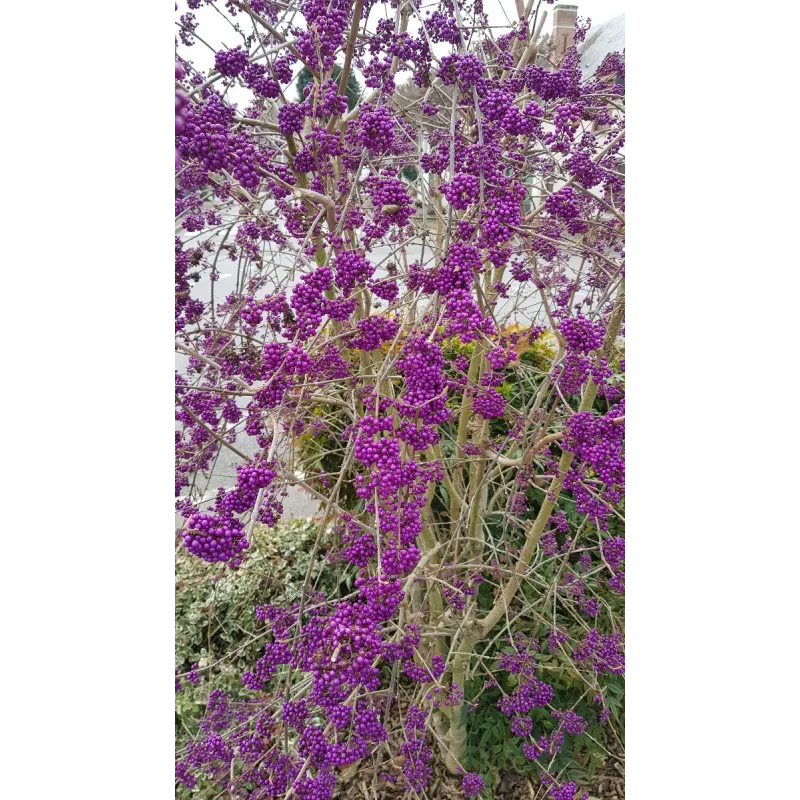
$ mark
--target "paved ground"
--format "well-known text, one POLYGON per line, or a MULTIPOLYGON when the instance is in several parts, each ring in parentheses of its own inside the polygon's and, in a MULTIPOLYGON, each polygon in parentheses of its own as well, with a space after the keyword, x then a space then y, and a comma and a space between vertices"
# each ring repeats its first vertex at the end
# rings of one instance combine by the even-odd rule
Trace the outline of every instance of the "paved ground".
MULTIPOLYGON (((227 488, 233 486, 236 480, 236 466, 244 462, 237 455, 228 449, 223 447, 218 457, 211 477, 207 484, 203 482, 200 487, 204 490, 204 498, 207 503, 212 502, 219 487, 227 488)), ((316 513, 319 505, 318 501, 303 490, 291 485, 288 489, 288 496, 283 499, 284 512, 281 519, 308 518, 316 513)), ((253 455, 258 449, 254 438, 244 436, 237 440, 236 445, 241 451, 248 455, 253 455)))

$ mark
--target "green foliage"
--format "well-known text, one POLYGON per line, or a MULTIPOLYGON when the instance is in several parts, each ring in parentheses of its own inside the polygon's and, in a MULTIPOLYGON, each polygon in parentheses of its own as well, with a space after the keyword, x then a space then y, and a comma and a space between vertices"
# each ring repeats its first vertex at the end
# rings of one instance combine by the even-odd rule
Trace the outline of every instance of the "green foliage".
MULTIPOLYGON (((590 722, 585 734, 565 736, 563 748, 552 761, 548 757, 535 763, 526 758, 521 747, 526 741, 510 733, 509 718, 497 708, 498 701, 516 688, 518 676, 498 670, 494 672, 500 685, 484 688, 483 678, 467 681, 465 695, 475 706, 468 716, 465 768, 488 777, 487 786, 496 785, 502 771, 511 771, 527 777, 536 785, 538 771, 536 765, 548 767, 550 773, 561 774, 567 779, 583 782, 592 777, 603 764, 607 754, 604 744, 607 729, 597 723, 598 707, 587 692, 585 683, 577 676, 562 654, 539 653, 535 661, 545 670, 544 678, 555 690, 553 705, 562 708, 571 708, 590 722)), ((605 695, 616 729, 624 731, 623 696, 623 680, 615 676, 603 676, 605 695)), ((537 708, 528 715, 533 719, 533 738, 551 734, 559 725, 546 708, 537 708)), ((497 652, 512 652, 511 647, 503 647, 497 652)), ((539 632, 545 637, 547 629, 543 626, 539 632)))
MULTIPOLYGON (((281 523, 273 529, 257 524, 254 529, 252 546, 245 569, 233 570, 221 564, 208 564, 179 548, 176 559, 175 639, 175 665, 180 673, 187 673, 193 663, 198 663, 200 682, 195 686, 183 677, 181 692, 176 693, 176 735, 179 745, 197 733, 199 720, 204 712, 208 693, 214 689, 222 689, 235 699, 248 695, 241 685, 242 670, 251 666, 262 654, 264 642, 260 624, 255 617, 254 610, 257 605, 291 603, 299 598, 311 560, 311 553, 319 531, 318 525, 305 519, 281 523)), ((311 570, 311 582, 321 591, 334 596, 342 579, 320 551, 314 558, 311 570)))
POLYGON ((419 173, 416 167, 412 165, 408 165, 401 172, 401 176, 406 182, 411 183, 418 179, 419 173))
MULTIPOLYGON (((304 472, 311 475, 324 474, 338 474, 342 467, 344 456, 340 438, 336 438, 346 426, 349 421, 340 410, 325 406, 319 410, 321 416, 324 413, 329 422, 329 430, 324 434, 305 432, 299 436, 296 443, 297 449, 302 461, 304 472)), ((342 508, 348 510, 354 509, 359 504, 351 474, 340 486, 337 504, 342 508)), ((329 489, 318 480, 311 478, 308 483, 314 489, 324 494, 329 489)))

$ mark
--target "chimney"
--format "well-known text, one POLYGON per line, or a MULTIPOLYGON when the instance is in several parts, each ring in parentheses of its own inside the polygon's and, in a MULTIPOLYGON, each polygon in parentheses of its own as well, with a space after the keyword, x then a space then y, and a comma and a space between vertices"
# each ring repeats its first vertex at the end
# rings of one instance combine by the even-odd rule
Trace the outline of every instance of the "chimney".
POLYGON ((573 5, 560 4, 554 7, 553 29, 551 49, 556 65, 560 62, 566 51, 574 42, 573 34, 575 22, 577 17, 578 6, 573 5))

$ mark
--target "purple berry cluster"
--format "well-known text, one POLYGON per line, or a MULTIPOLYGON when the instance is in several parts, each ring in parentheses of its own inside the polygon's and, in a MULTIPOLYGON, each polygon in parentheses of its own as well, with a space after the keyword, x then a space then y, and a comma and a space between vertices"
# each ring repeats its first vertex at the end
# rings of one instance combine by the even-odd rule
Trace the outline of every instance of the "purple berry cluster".
POLYGON ((384 104, 374 108, 366 102, 360 116, 359 141, 362 146, 367 149, 370 155, 376 156, 388 152, 394 141, 395 124, 390 110, 384 104))
POLYGON ((572 710, 562 711, 557 709, 550 713, 555 718, 559 720, 565 732, 572 735, 579 735, 585 732, 588 726, 588 722, 581 716, 572 710))
POLYGON ((498 418, 502 418, 504 414, 506 406, 506 401, 502 394, 494 389, 490 389, 479 392, 474 398, 472 405, 473 411, 486 419, 498 418))
POLYGON ((476 773, 466 772, 462 779, 462 789, 465 798, 472 798, 479 797, 485 789, 485 785, 481 776, 476 773))
POLYGON ((494 325, 490 316, 485 318, 470 292, 462 289, 455 289, 448 296, 445 308, 445 319, 447 323, 445 336, 458 336, 465 344, 474 341, 480 337, 481 333, 488 335, 494 334, 494 325))
POLYGON ((372 276, 375 270, 374 266, 361 252, 354 250, 343 250, 336 255, 334 262, 336 284, 345 294, 349 294, 357 284, 362 284, 372 276))
POLYGON ((306 339, 315 334, 319 328, 323 318, 329 309, 329 302, 324 295, 333 285, 333 271, 327 267, 322 267, 304 276, 295 288, 291 298, 290 304, 296 315, 296 323, 297 335, 302 339, 306 339))
POLYGON ((453 207, 462 210, 466 209, 470 204, 478 199, 479 189, 479 179, 473 175, 464 173, 460 173, 455 175, 451 181, 440 186, 442 192, 453 207))
POLYGON ((435 42, 446 42, 454 45, 458 45, 460 41, 460 35, 457 23, 455 18, 436 9, 424 22, 425 26, 429 31, 431 40, 435 42))
POLYGON ((198 513, 191 516, 187 522, 183 537, 184 545, 190 553, 209 562, 236 562, 248 546, 244 533, 243 525, 236 519, 198 513))
POLYGON ((565 318, 559 325, 559 331, 563 336, 569 349, 580 354, 587 354, 602 347, 605 335, 604 329, 601 323, 597 321, 593 322, 580 314, 574 317, 565 318))
POLYGON ((280 94, 280 85, 278 81, 268 75, 268 70, 266 66, 262 64, 252 63, 247 66, 242 75, 245 85, 252 90, 255 94, 265 98, 274 99, 278 98, 280 94))
POLYGON ((501 698, 497 705, 499 709, 509 717, 519 714, 527 714, 535 708, 545 706, 552 701, 554 693, 553 687, 535 678, 519 683, 512 695, 501 698))
POLYGON ((550 214, 563 220, 568 221, 578 218, 581 214, 581 209, 576 197, 575 193, 572 187, 565 187, 547 196, 545 203, 546 209, 550 214))
POLYGON ((616 536, 607 538, 602 541, 602 555, 608 565, 612 570, 617 571, 620 569, 625 558, 625 541, 623 537, 616 536))
POLYGON ((523 753, 527 759, 534 761, 544 756, 554 756, 558 754, 563 746, 564 735, 562 731, 556 731, 548 737, 545 735, 540 736, 538 740, 534 742, 522 745, 522 749, 523 753))
POLYGON ((379 349, 383 343, 392 341, 395 337, 399 328, 398 320, 381 316, 371 316, 359 321, 357 325, 357 335, 351 340, 351 346, 356 349, 370 351, 379 349))
POLYGON ((447 86, 458 84, 462 90, 466 92, 481 82, 486 72, 486 64, 472 53, 460 54, 455 53, 441 58, 439 70, 439 76, 443 84, 447 86))
POLYGON ((348 0, 304 0, 299 7, 308 27, 301 31, 295 46, 306 63, 316 65, 321 57, 323 69, 328 70, 333 66, 335 54, 341 46, 348 21, 348 13, 352 10, 348 0))
POLYGON ((302 131, 306 114, 306 108, 304 104, 297 104, 287 103, 281 107, 278 113, 278 125, 281 132, 285 135, 290 135, 302 131))
POLYGON ((406 740, 399 749, 400 754, 406 757, 403 767, 404 776, 408 786, 419 794, 427 786, 431 776, 430 760, 431 752, 426 742, 424 733, 426 725, 426 714, 416 706, 412 705, 408 708, 405 729, 406 740))
POLYGON ((248 53, 240 46, 236 48, 228 50, 218 51, 215 56, 215 67, 223 76, 234 78, 240 76, 248 66, 249 60, 248 53))

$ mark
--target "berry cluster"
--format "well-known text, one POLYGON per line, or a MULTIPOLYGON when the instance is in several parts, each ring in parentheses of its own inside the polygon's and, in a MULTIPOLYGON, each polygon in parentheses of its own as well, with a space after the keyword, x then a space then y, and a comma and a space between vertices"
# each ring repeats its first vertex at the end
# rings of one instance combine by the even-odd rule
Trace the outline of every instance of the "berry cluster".
POLYGON ((362 146, 366 148, 371 155, 376 156, 387 152, 393 144, 395 124, 391 113, 387 106, 383 105, 373 108, 371 104, 365 102, 360 118, 360 125, 358 135, 358 140, 362 146))
POLYGON ((314 84, 309 83, 306 87, 307 101, 311 108, 312 116, 325 118, 335 115, 341 115, 347 112, 348 104, 346 95, 338 95, 338 86, 332 79, 328 79, 320 89, 314 84))
POLYGON ((603 557, 611 569, 615 571, 619 570, 625 558, 625 539, 618 536, 606 538, 602 542, 602 551, 603 557))
POLYGON ((267 67, 262 64, 252 63, 247 66, 243 73, 243 78, 245 85, 258 95, 270 99, 276 99, 280 94, 280 84, 273 78, 267 75, 267 67))
POLYGON ((367 180, 367 187, 376 216, 371 224, 366 225, 364 231, 369 241, 376 239, 386 234, 394 223, 401 228, 408 224, 410 218, 415 211, 414 204, 403 183, 399 179, 388 177, 373 177, 367 180))
POLYGON ((400 755, 407 757, 403 766, 404 776, 409 787, 418 793, 422 792, 429 782, 431 775, 430 760, 431 752, 426 743, 424 733, 426 721, 426 714, 416 706, 412 705, 408 708, 405 728, 406 740, 399 749, 400 755))
POLYGON ((565 167, 569 173, 577 178, 578 183, 585 188, 590 189, 603 181, 605 174, 600 166, 597 165, 589 153, 584 150, 575 150, 564 162, 565 167))
POLYGON ((569 103, 557 106, 553 117, 554 131, 548 131, 544 138, 545 144, 554 152, 569 152, 576 132, 579 126, 583 111, 582 105, 575 103, 569 103))
POLYGON ((506 406, 506 401, 502 394, 494 389, 481 391, 474 397, 472 405, 473 411, 486 419, 499 418, 503 417, 506 406))
POLYGON ((429 31, 431 40, 435 42, 446 42, 454 45, 458 45, 460 41, 460 35, 457 23, 455 18, 437 10, 432 13, 425 21, 425 26, 429 31))
POLYGON ((572 735, 579 735, 585 732, 588 726, 588 722, 583 717, 579 715, 571 709, 564 711, 556 709, 550 713, 555 718, 560 720, 564 731, 572 735))
POLYGON ((324 71, 332 68, 337 50, 341 47, 345 30, 348 22, 348 14, 351 10, 349 0, 304 0, 299 7, 308 27, 300 31, 296 44, 297 49, 305 63, 316 65, 321 57, 324 71))
POLYGON ((231 517, 220 517, 199 513, 191 516, 187 522, 183 537, 184 544, 190 553, 209 562, 215 561, 241 563, 240 555, 248 547, 242 523, 231 517))
POLYGON ((611 416, 596 417, 590 412, 582 412, 571 417, 567 425, 566 433, 563 443, 563 449, 575 453, 576 458, 591 468, 602 482, 611 485, 623 485, 625 468, 623 451, 624 437, 624 426, 615 423, 611 416))
POLYGON ((382 343, 392 341, 395 337, 399 328, 398 320, 381 316, 371 316, 360 320, 357 325, 358 334, 351 339, 351 346, 356 349, 370 351, 379 349, 382 343))
POLYGON ((512 695, 501 698, 496 706, 509 717, 519 714, 527 714, 535 708, 545 706, 553 699, 554 691, 552 687, 534 677, 519 684, 512 695))
POLYGON ((445 86, 454 85, 457 81, 463 92, 467 91, 481 82, 486 71, 486 64, 473 54, 469 53, 463 54, 455 53, 441 58, 439 70, 439 76, 445 86))
POLYGON ((580 354, 587 354, 600 348, 603 344, 605 332, 601 322, 594 322, 579 314, 574 317, 565 318, 559 325, 559 330, 566 342, 569 349, 580 354))
POLYGON ((285 135, 290 135, 302 131, 306 114, 306 106, 303 104, 297 104, 287 103, 281 107, 278 113, 278 125, 281 132, 285 135))
POLYGON ((247 52, 242 46, 233 49, 222 51, 218 51, 215 56, 215 68, 224 76, 233 78, 237 77, 243 73, 247 67, 249 62, 249 57, 247 52))
POLYGON ((462 789, 465 798, 474 798, 479 796, 485 789, 485 785, 481 776, 476 773, 466 772, 462 779, 462 789))
POLYGON ((554 192, 547 197, 545 203, 546 210, 555 217, 568 221, 578 218, 581 214, 581 208, 576 198, 574 190, 570 187, 565 187, 555 192, 554 192))
POLYGON ((528 759, 534 761, 545 755, 550 756, 558 755, 563 745, 564 734, 560 731, 556 731, 549 737, 543 735, 535 742, 527 744, 523 744, 522 748, 524 756, 528 759))
POLYGON ((470 174, 460 173, 455 175, 451 181, 440 186, 442 192, 453 207, 462 210, 466 209, 470 204, 478 199, 479 189, 479 179, 475 176, 470 174))
POLYGON ((329 267, 323 267, 303 276, 295 288, 291 298, 290 304, 296 315, 295 324, 298 336, 305 340, 316 333, 329 307, 329 302, 324 298, 324 293, 331 289, 333 282, 333 273, 329 267))
POLYGON ((525 188, 518 184, 513 184, 505 190, 495 190, 483 226, 483 235, 488 245, 499 245, 507 241, 513 233, 513 229, 519 226, 521 222, 521 207, 525 194, 525 188))
POLYGON ((480 337, 481 333, 491 336, 494 332, 494 325, 491 317, 484 317, 470 292, 462 289, 455 289, 449 295, 446 302, 444 318, 447 322, 445 336, 457 336, 465 343, 474 341, 480 337))
POLYGON ((357 284, 361 284, 372 276, 375 270, 374 266, 361 252, 354 250, 344 250, 336 254, 334 263, 336 284, 345 294, 349 294, 357 284))

